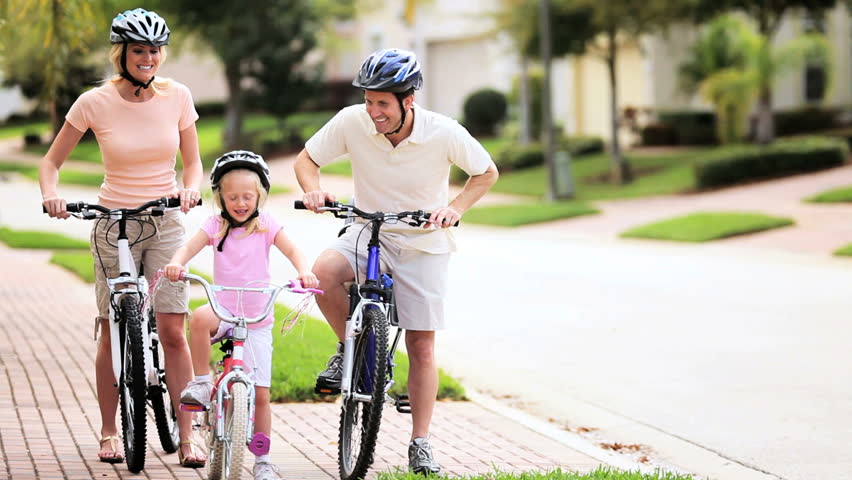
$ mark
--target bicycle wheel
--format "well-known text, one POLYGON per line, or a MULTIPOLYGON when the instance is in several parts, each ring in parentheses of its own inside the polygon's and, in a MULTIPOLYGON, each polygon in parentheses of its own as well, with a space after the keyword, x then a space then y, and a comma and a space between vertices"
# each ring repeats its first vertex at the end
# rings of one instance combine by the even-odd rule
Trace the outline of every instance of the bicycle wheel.
POLYGON ((147 381, 145 371, 141 314, 137 298, 131 295, 126 295, 121 299, 119 314, 121 318, 120 326, 122 355, 122 371, 119 392, 125 453, 128 469, 136 474, 144 468, 146 441, 146 397, 147 381))
POLYGON ((225 448, 225 443, 218 438, 216 434, 216 421, 218 413, 218 404, 214 399, 204 416, 204 426, 206 433, 208 452, 208 480, 221 480, 223 475, 224 468, 225 448))
POLYGON ((156 336, 156 321, 153 315, 149 315, 149 335, 151 339, 151 345, 153 364, 152 368, 156 370, 160 384, 148 386, 148 396, 154 415, 158 434, 162 448, 167 453, 174 453, 179 445, 179 431, 176 419, 176 412, 171 401, 165 377, 165 371, 160 361, 165 358, 156 336))
POLYGON ((387 359, 387 343, 388 327, 384 314, 376 308, 370 308, 364 312, 363 329, 356 340, 353 361, 352 392, 371 396, 370 402, 362 402, 352 398, 344 400, 341 411, 339 438, 339 471, 341 480, 358 480, 363 479, 372 463, 380 424, 385 395, 385 388, 388 364, 387 359))
POLYGON ((240 480, 242 476, 243 459, 246 450, 247 438, 248 394, 246 384, 238 382, 231 384, 230 398, 226 399, 224 407, 225 414, 224 421, 225 429, 222 441, 221 454, 221 475, 228 480, 240 480))

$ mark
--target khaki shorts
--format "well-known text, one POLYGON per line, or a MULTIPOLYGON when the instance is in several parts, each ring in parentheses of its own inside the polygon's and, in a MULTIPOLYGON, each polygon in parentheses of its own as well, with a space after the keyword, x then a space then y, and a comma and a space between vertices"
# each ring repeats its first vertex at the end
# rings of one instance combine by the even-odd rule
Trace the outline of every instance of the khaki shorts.
MULTIPOLYGON (((168 263, 178 248, 184 243, 185 231, 181 212, 177 210, 168 210, 163 217, 150 217, 150 222, 127 221, 126 234, 132 246, 131 251, 137 270, 144 262, 144 272, 149 284, 158 271, 168 263), (150 237, 134 244, 135 239, 150 237)), ((119 273, 117 242, 118 230, 118 222, 108 219, 96 220, 91 233, 90 244, 94 260, 95 290, 98 309, 98 319, 109 319, 109 288, 105 279, 118 277, 119 273)), ((154 311, 160 313, 188 313, 188 292, 185 282, 170 282, 163 277, 154 299, 154 311)))
MULTIPOLYGON (((380 233, 381 263, 381 273, 392 273, 394 282, 394 296, 400 327, 409 330, 435 331, 444 328, 444 300, 447 290, 448 269, 450 253, 432 254, 410 249, 403 249, 390 242, 380 233)), ((358 280, 362 283, 365 277, 367 252, 366 246, 370 238, 370 228, 362 229, 363 225, 353 224, 330 248, 344 255, 354 272, 358 270, 358 280)))

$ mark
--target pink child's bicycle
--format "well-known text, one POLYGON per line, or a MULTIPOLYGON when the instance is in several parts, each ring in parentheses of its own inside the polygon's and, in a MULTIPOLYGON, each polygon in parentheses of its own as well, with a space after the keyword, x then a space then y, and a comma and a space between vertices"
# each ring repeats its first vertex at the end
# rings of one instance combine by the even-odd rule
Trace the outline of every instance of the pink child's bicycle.
POLYGON ((180 404, 183 411, 205 412, 202 427, 206 434, 209 451, 208 468, 208 480, 232 479, 240 479, 246 445, 252 453, 263 454, 269 450, 270 438, 261 432, 252 435, 255 409, 255 381, 244 371, 243 353, 248 331, 247 325, 259 322, 265 319, 273 309, 276 297, 283 290, 299 294, 322 294, 322 290, 303 288, 297 280, 283 286, 272 285, 263 288, 231 287, 212 285, 203 278, 194 274, 184 273, 181 278, 199 283, 203 286, 214 314, 222 321, 234 324, 227 334, 214 342, 222 342, 221 350, 225 353, 223 360, 217 365, 217 374, 211 396, 210 406, 206 409, 200 405, 180 404), (262 313, 254 317, 234 315, 218 303, 215 292, 232 291, 239 294, 252 293, 264 295, 267 300, 262 313))

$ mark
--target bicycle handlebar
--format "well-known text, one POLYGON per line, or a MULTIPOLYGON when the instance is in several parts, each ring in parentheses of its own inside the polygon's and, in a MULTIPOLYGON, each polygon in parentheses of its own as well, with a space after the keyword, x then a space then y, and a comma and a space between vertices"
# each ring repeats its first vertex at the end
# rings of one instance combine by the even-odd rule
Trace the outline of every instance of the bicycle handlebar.
MULTIPOLYGON (((413 226, 421 226, 429 220, 431 214, 422 210, 393 213, 378 212, 370 213, 359 209, 353 205, 349 205, 334 201, 326 201, 324 207, 320 207, 321 210, 334 212, 335 217, 342 217, 337 212, 350 212, 359 217, 367 220, 384 221, 392 219, 400 220, 406 217, 412 219, 413 223, 405 222, 413 226)), ((293 208, 302 210, 307 209, 302 200, 296 200, 293 208)), ((458 221, 452 226, 459 226, 458 221)))
MULTIPOLYGON (((81 201, 70 203, 66 203, 66 211, 70 213, 83 213, 90 210, 94 210, 103 213, 108 214, 115 210, 121 210, 127 215, 136 215, 143 211, 153 207, 172 208, 180 207, 181 202, 179 198, 167 197, 163 197, 159 199, 150 201, 136 208, 126 208, 112 209, 96 204, 91 204, 81 201)), ((201 205, 203 200, 199 199, 196 205, 201 205)), ((42 205, 43 213, 47 213, 46 208, 42 205)))
POLYGON ((245 287, 229 287, 210 284, 203 277, 185 272, 181 274, 180 280, 193 281, 202 285, 214 312, 220 320, 236 324, 243 320, 247 324, 257 323, 266 319, 273 309, 275 301, 278 295, 283 289, 293 293, 312 294, 324 294, 322 290, 310 288, 304 288, 298 280, 291 280, 285 285, 276 285, 273 287, 257 288, 245 287), (214 294, 219 291, 259 292, 270 295, 261 315, 254 317, 234 316, 220 305, 214 294))

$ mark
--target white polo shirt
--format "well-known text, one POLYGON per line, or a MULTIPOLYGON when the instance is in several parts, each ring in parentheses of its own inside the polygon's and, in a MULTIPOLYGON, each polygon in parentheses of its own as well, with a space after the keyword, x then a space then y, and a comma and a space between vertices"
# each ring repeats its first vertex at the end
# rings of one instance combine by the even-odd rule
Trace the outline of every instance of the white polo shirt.
MULTIPOLYGON (((351 160, 355 196, 358 208, 367 211, 396 212, 410 210, 423 210, 429 212, 448 205, 450 165, 455 164, 471 176, 483 174, 493 163, 487 151, 455 120, 421 108, 416 103, 411 107, 415 114, 412 133, 395 147, 383 134, 378 133, 363 104, 354 105, 343 109, 306 142, 306 149, 312 160, 321 167, 330 163, 348 153, 351 160)), ((426 230, 398 224, 383 226, 382 232, 401 247, 432 253, 445 253, 456 250, 451 229, 426 230)))

